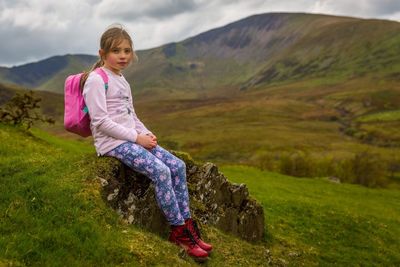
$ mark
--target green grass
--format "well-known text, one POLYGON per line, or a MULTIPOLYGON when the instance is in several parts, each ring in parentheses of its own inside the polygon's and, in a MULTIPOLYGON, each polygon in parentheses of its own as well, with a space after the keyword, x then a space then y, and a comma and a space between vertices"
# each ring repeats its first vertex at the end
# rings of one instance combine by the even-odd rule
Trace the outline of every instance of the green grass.
POLYGON ((117 225, 117 217, 106 209, 101 200, 94 193, 95 185, 88 182, 90 178, 82 165, 77 154, 59 147, 53 146, 50 142, 31 136, 23 134, 13 129, 1 127, 0 132, 2 142, 0 146, 1 156, 0 166, 1 174, 1 214, 2 218, 0 226, 1 236, 0 240, 1 258, 9 262, 16 262, 26 265, 56 266, 101 265, 123 262, 127 260, 136 261, 137 257, 129 252, 129 248, 121 245, 121 235, 116 233, 123 230, 123 227, 107 227, 107 225, 117 225))
MULTIPOLYGON (((183 254, 178 247, 168 242, 165 236, 159 236, 125 223, 101 198, 101 187, 95 175, 99 162, 91 146, 79 141, 64 140, 35 129, 29 135, 15 128, 0 125, 0 188, 1 192, 0 197, 0 266, 119 266, 123 265, 136 266, 188 266, 195 265, 194 261, 183 254)), ((209 266, 220 266, 226 263, 230 266, 250 266, 262 265, 273 258, 268 253, 265 243, 251 244, 223 233, 212 227, 204 226, 204 239, 215 245, 215 251, 208 263, 209 266)))
POLYGON ((393 121, 400 120, 400 110, 390 110, 392 111, 387 111, 370 114, 365 115, 358 118, 357 119, 358 122, 377 122, 393 121))
MULTIPOLYGON (((166 241, 166 237, 154 235, 135 226, 126 224, 101 198, 99 184, 95 176, 95 168, 99 163, 91 146, 79 141, 64 140, 35 129, 29 135, 14 128, 0 125, 0 191, 0 265, 67 266, 174 265, 183 266, 195 265, 194 261, 182 255, 179 248, 166 241)), ((300 266, 330 265, 351 266, 372 266, 377 265, 394 266, 400 264, 400 231, 398 227, 400 220, 400 190, 371 189, 356 185, 331 183, 325 179, 294 178, 249 167, 225 165, 220 169, 230 181, 247 184, 251 195, 263 205, 266 220, 265 241, 257 244, 251 244, 223 233, 212 227, 204 226, 204 238, 215 246, 215 251, 206 266, 268 266, 267 261, 273 266, 279 265, 300 266)))
POLYGON ((310 266, 314 265, 327 266, 335 265, 344 266, 398 266, 400 262, 400 220, 400 190, 370 189, 356 185, 332 183, 326 179, 295 178, 274 173, 262 171, 252 167, 225 165, 219 169, 232 181, 238 183, 245 183, 248 187, 251 195, 261 202, 264 207, 268 245, 274 255, 287 261, 294 266, 310 266))

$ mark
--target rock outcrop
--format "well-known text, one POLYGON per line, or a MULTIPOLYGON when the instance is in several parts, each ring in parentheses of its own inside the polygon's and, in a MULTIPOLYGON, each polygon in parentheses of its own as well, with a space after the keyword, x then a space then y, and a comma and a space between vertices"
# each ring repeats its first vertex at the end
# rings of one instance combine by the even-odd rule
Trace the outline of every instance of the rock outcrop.
MULTIPOLYGON (((201 166, 195 164, 188 154, 171 151, 178 157, 185 161, 187 170, 187 179, 190 198, 190 205, 192 216, 200 222, 200 226, 204 224, 214 226, 223 231, 238 236, 247 241, 258 241, 263 239, 264 231, 264 215, 262 206, 249 196, 248 190, 245 184, 238 184, 230 183, 223 174, 219 173, 217 166, 212 163, 207 163, 201 166)), ((169 226, 156 202, 154 186, 149 178, 132 170, 114 158, 105 157, 98 160, 106 161, 97 171, 100 180, 103 188, 103 197, 127 222, 139 225, 153 232, 166 236, 169 231, 169 226)))

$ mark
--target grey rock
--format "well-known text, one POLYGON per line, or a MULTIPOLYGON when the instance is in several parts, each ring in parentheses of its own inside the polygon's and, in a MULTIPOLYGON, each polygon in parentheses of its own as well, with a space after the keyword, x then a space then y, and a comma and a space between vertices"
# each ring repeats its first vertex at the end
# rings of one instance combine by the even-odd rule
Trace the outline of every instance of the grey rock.
MULTIPOLYGON (((245 184, 233 184, 223 174, 219 173, 218 168, 215 164, 208 162, 201 166, 195 164, 193 160, 186 154, 170 151, 176 156, 185 161, 192 217, 198 221, 200 229, 203 224, 216 227, 226 233, 230 233, 248 241, 258 241, 264 238, 264 213, 262 207, 255 199, 251 198, 245 184)), ((132 170, 114 158, 106 157, 99 159, 105 162, 97 170, 102 186, 103 198, 128 222, 142 227, 155 233, 167 236, 170 229, 169 225, 157 204, 154 185, 149 178, 132 170)))

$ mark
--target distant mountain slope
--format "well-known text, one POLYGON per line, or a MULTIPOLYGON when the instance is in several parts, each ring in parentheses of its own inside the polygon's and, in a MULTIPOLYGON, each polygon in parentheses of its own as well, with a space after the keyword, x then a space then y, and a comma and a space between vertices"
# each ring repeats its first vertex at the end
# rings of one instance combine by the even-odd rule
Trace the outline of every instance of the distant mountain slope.
MULTIPOLYGON (((371 73, 378 73, 385 76, 392 76, 400 73, 400 23, 381 20, 370 20, 346 17, 297 13, 268 13, 248 17, 221 27, 200 34, 176 43, 171 43, 151 49, 138 51, 140 61, 126 70, 125 75, 137 91, 150 90, 162 91, 176 89, 188 94, 205 90, 229 86, 232 90, 250 88, 264 84, 319 77, 346 79, 371 73)), ((96 56, 74 55, 53 57, 39 62, 11 68, 0 68, 0 78, 5 82, 11 82, 38 89, 62 93, 63 83, 68 74, 86 69, 96 60, 96 56)))
POLYGON ((64 56, 56 56, 37 62, 9 68, 0 68, 0 78, 2 82, 13 83, 24 87, 50 91, 61 93, 63 80, 68 73, 80 71, 85 68, 88 68, 96 58, 95 56, 85 55, 66 55, 64 56))
POLYGON ((136 84, 140 87, 159 86, 199 89, 227 86, 239 87, 243 83, 253 77, 258 71, 263 69, 266 63, 270 62, 284 51, 312 33, 319 27, 340 22, 351 22, 360 20, 353 18, 304 14, 269 13, 267 14, 255 15, 203 33, 180 42, 167 44, 144 55, 142 62, 144 62, 128 73, 134 75, 137 71, 144 75, 138 75, 136 84), (145 79, 152 76, 152 83, 145 79))
POLYGON ((400 23, 380 20, 338 20, 332 23, 324 23, 320 21, 310 32, 297 40, 293 45, 287 47, 267 61, 262 70, 248 81, 247 86, 278 81, 290 81, 308 78, 320 77, 337 78, 344 80, 351 78, 362 77, 368 74, 378 75, 382 78, 400 74, 400 23))

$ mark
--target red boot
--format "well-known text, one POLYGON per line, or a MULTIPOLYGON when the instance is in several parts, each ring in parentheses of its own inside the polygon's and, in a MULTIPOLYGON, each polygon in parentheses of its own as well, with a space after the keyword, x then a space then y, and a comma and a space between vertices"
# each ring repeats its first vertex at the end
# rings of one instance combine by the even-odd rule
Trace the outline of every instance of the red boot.
POLYGON ((172 225, 171 227, 171 231, 169 237, 169 241, 174 243, 184 248, 188 255, 194 258, 194 260, 202 262, 207 260, 208 254, 208 253, 198 246, 194 238, 191 233, 187 228, 186 225, 172 225))
POLYGON ((212 250, 212 245, 205 243, 201 238, 200 232, 196 222, 191 218, 189 218, 185 220, 185 224, 191 233, 199 247, 206 251, 208 253, 210 253, 212 250))

